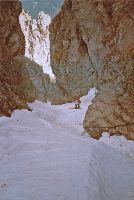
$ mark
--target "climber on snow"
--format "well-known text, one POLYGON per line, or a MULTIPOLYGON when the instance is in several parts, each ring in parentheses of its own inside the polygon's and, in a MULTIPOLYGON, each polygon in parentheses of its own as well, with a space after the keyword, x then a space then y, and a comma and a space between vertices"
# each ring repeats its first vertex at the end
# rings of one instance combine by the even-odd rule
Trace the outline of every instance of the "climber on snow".
POLYGON ((81 100, 78 98, 74 101, 75 105, 75 109, 80 109, 81 100))

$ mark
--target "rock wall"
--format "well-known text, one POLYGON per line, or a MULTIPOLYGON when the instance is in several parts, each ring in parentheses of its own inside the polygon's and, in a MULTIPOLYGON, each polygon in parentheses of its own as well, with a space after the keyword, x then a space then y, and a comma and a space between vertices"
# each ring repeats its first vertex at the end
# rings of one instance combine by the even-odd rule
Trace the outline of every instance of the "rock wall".
MULTIPOLYGON (((134 56, 134 30, 133 26, 134 22, 134 2, 130 0, 82 0, 65 0, 65 1, 60 13, 54 18, 50 27, 51 37, 51 51, 52 69, 57 78, 57 82, 60 86, 61 91, 64 91, 64 94, 72 99, 76 97, 84 94, 93 86, 97 87, 98 93, 91 106, 89 107, 84 120, 84 128, 89 132, 91 136, 98 139, 102 133, 107 131, 113 134, 122 134, 130 139, 134 139, 134 83, 133 79, 134 75, 134 66, 133 62, 134 56)), ((61 102, 65 100, 61 95, 61 102)))
POLYGON ((18 1, 0 1, 0 116, 5 115, 10 116, 13 110, 19 108, 19 109, 27 107, 27 102, 33 101, 37 99, 45 101, 45 91, 44 78, 45 76, 41 67, 23 56, 24 55, 25 43, 24 38, 19 22, 19 16, 22 11, 21 3, 18 1))
POLYGON ((44 80, 45 82, 45 76, 43 73, 41 66, 37 65, 38 64, 29 60, 29 59, 22 56, 18 56, 13 59, 12 63, 9 63, 5 65, 4 66, 0 64, 0 72, 1 70, 0 79, 0 115, 5 115, 10 116, 12 112, 16 109, 28 108, 27 103, 27 102, 31 102, 37 99, 42 101, 46 101, 45 89, 45 85, 44 80))
POLYGON ((20 28, 19 21, 19 16, 22 10, 21 5, 21 3, 17 1, 0 1, 0 63, 6 63, 11 61, 13 57, 19 55, 24 54, 24 37, 22 32, 20 28))
POLYGON ((37 19, 37 20, 32 18, 29 13, 28 13, 23 10, 19 18, 20 20, 20 24, 25 37, 25 56, 29 58, 30 58, 30 60, 34 61, 43 67, 43 71, 48 74, 52 74, 51 68, 50 65, 50 47, 49 32, 48 27, 49 29, 49 24, 51 23, 51 19, 49 15, 44 13, 43 11, 39 12, 37 19))
POLYGON ((50 25, 50 31, 51 57, 51 64, 54 75, 55 73, 57 83, 63 95, 56 98, 57 101, 61 103, 68 101, 73 101, 74 99, 87 93, 90 87, 90 76, 94 71, 90 57, 88 52, 88 48, 86 43, 83 37, 82 31, 80 27, 79 22, 75 16, 75 11, 73 8, 73 2, 77 1, 66 0, 62 8, 60 13, 53 19, 50 25))

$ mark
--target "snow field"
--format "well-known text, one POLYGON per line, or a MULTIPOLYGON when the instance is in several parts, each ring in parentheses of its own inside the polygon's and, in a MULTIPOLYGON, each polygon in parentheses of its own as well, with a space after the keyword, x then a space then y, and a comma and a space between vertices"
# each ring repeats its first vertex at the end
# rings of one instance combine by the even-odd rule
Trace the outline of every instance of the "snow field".
POLYGON ((85 133, 82 137, 83 129, 82 124, 87 107, 94 97, 95 93, 95 89, 92 89, 87 96, 83 97, 80 110, 68 109, 73 106, 73 103, 64 105, 54 106, 49 103, 42 103, 37 101, 29 105, 33 109, 32 113, 26 110, 18 110, 14 112, 11 118, 1 117, 0 120, 0 200, 134 200, 134 175, 133 171, 134 167, 134 141, 128 141, 123 137, 115 136, 111 137, 105 133, 99 142, 91 138, 85 133))

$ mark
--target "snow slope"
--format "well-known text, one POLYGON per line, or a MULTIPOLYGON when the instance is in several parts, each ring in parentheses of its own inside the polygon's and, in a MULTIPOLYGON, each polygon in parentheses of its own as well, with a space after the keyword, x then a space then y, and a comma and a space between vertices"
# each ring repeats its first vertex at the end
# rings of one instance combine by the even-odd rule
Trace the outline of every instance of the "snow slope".
POLYGON ((50 16, 42 11, 39 12, 37 19, 33 19, 29 14, 29 13, 24 10, 23 10, 19 18, 21 28, 25 37, 25 56, 34 61, 43 67, 43 72, 49 74, 51 78, 52 77, 54 76, 50 65, 50 49, 49 30, 49 26, 51 22, 51 20, 50 16))
POLYGON ((102 137, 100 141, 92 140, 87 134, 83 134, 82 122, 89 103, 94 97, 95 91, 93 88, 87 96, 82 98, 82 109, 78 110, 72 109, 68 109, 73 106, 73 104, 69 104, 54 106, 48 103, 35 102, 29 105, 33 110, 32 112, 25 110, 18 110, 14 112, 11 118, 4 117, 0 118, 0 200, 134 200, 134 175, 133 171, 134 167, 134 142, 125 140, 125 138, 114 136, 114 139, 107 134, 102 137))

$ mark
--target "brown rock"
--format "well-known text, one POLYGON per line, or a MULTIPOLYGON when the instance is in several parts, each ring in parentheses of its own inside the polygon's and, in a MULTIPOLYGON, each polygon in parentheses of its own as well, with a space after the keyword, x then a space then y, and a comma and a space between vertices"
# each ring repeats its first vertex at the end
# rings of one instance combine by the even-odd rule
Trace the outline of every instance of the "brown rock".
POLYGON ((24 51, 25 45, 24 38, 19 22, 19 15, 22 10, 21 3, 18 1, 0 1, 0 115, 5 115, 10 116, 13 110, 18 109, 27 108, 27 102, 31 102, 36 99, 40 100, 45 101, 46 97, 45 96, 45 87, 44 82, 45 76, 41 67, 37 64, 24 57, 24 51))
POLYGON ((19 55, 23 54, 24 56, 24 47, 25 43, 24 41, 24 37, 19 24, 19 16, 22 10, 21 4, 20 2, 16 0, 17 1, 0 1, 0 63, 6 63, 11 61, 13 57, 19 55))
POLYGON ((42 67, 37 64, 29 59, 22 56, 18 56, 13 59, 12 63, 9 63, 5 65, 0 65, 0 72, 1 70, 0 77, 0 115, 5 115, 10 116, 13 110, 17 109, 28 108, 27 106, 27 102, 31 102, 37 99, 42 101, 46 101, 44 79, 45 79, 45 75, 43 73, 42 67))
MULTIPOLYGON (((134 138, 134 71, 134 30, 133 26, 134 20, 134 2, 131 0, 82 0, 66 0, 59 14, 54 19, 50 27, 51 37, 51 58, 53 71, 57 78, 57 82, 64 94, 70 98, 70 100, 77 96, 81 96, 86 93, 91 86, 96 86, 98 90, 98 93, 92 104, 87 111, 84 122, 84 128, 95 138, 99 138, 104 131, 108 131, 112 134, 122 134, 133 140, 134 138)), ((65 100, 61 95, 61 102, 65 100)))

